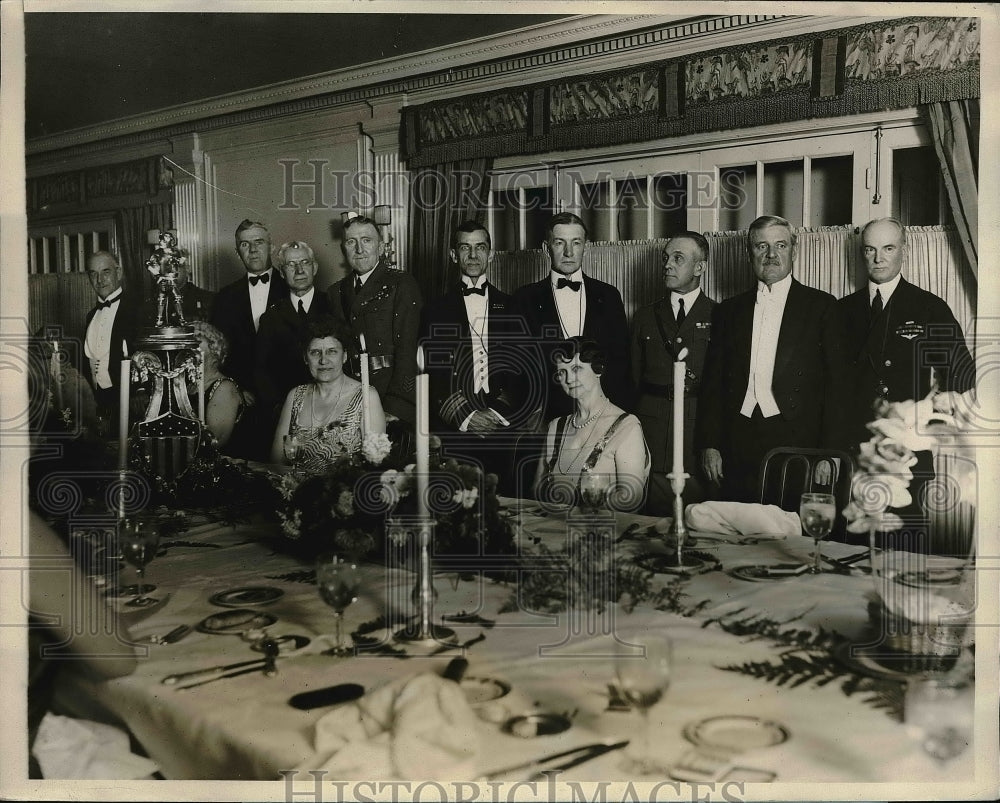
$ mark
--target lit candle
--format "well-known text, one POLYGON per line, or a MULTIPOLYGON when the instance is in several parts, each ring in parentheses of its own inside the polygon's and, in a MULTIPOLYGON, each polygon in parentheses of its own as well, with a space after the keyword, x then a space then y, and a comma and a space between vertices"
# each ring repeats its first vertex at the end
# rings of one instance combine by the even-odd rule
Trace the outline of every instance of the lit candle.
POLYGON ((362 390, 362 428, 363 434, 368 434, 371 429, 370 425, 369 392, 370 382, 368 353, 366 347, 365 337, 362 333, 360 336, 360 367, 362 390))
POLYGON ((674 391, 673 404, 673 472, 679 476, 684 472, 683 450, 684 442, 684 394, 686 366, 685 359, 689 350, 684 347, 673 364, 673 387, 674 391))
POLYGON ((128 447, 129 401, 131 360, 123 359, 120 364, 119 433, 119 468, 123 471, 127 469, 128 447))
POLYGON ((51 382, 53 383, 55 392, 54 395, 57 414, 61 414, 64 406, 63 391, 61 379, 61 372, 59 364, 60 360, 60 352, 58 340, 53 340, 53 351, 51 359, 50 370, 51 382))
POLYGON ((429 478, 429 377, 424 371, 424 355, 422 346, 418 346, 416 355, 418 372, 416 376, 416 458, 418 511, 421 518, 426 518, 428 514, 427 505, 427 490, 429 478))

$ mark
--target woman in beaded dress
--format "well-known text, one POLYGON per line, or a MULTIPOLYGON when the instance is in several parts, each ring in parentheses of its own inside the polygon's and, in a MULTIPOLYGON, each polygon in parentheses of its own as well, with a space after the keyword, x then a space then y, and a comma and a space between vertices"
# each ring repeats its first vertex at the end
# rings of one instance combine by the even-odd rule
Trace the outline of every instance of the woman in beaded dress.
MULTIPOLYGON (((191 325, 199 338, 203 361, 205 396, 205 423, 210 432, 215 436, 218 447, 225 454, 242 455, 247 433, 239 427, 245 409, 252 404, 252 398, 232 379, 222 373, 221 368, 228 354, 228 343, 222 332, 212 325, 203 321, 193 321, 191 325)), ((197 403, 197 388, 189 387, 193 404, 197 403)))
MULTIPOLYGON (((293 388, 287 396, 280 415, 272 446, 272 463, 292 463, 296 469, 311 474, 322 473, 341 457, 360 451, 363 439, 363 411, 361 383, 343 373, 348 354, 344 344, 350 341, 349 333, 333 318, 321 318, 309 324, 304 342, 303 357, 313 379, 311 383, 293 388)), ((385 416, 377 391, 369 387, 368 402, 371 433, 385 433, 385 416)))
POLYGON ((605 368, 606 356, 595 341, 575 336, 554 351, 556 378, 562 388, 575 402, 575 410, 571 415, 554 419, 548 426, 545 451, 540 460, 536 474, 535 493, 541 501, 576 503, 581 502, 581 491, 607 489, 607 503, 619 510, 637 510, 642 506, 650 467, 650 458, 639 420, 610 402, 602 390, 600 377, 605 368))

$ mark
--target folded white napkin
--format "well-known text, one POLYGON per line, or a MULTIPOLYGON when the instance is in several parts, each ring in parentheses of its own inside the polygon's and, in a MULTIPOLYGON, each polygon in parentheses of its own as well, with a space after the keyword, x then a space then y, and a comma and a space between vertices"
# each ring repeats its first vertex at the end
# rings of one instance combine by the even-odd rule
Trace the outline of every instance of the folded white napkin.
POLYGON ((356 703, 334 709, 316 723, 315 755, 299 767, 304 770, 326 769, 336 778, 353 779, 357 778, 451 780, 471 780, 477 776, 476 760, 478 751, 477 719, 459 685, 432 674, 423 674, 394 682, 364 697, 356 703))
POLYGON ((65 717, 46 713, 40 724, 32 750, 46 779, 129 780, 147 778, 159 769, 155 762, 130 752, 129 734, 118 728, 107 724, 65 717))
POLYGON ((685 523, 689 529, 706 532, 740 535, 755 535, 780 537, 801 534, 800 520, 797 513, 785 511, 775 505, 716 501, 688 505, 685 514, 685 523))

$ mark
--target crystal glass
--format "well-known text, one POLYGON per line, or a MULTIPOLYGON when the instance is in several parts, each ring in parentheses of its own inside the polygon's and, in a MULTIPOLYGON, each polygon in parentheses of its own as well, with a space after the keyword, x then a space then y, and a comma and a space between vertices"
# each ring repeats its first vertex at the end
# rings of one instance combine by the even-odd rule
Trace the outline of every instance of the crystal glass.
POLYGON ((813 564, 810 570, 813 573, 821 573, 820 560, 821 556, 819 542, 824 538, 829 535, 832 529, 836 513, 835 499, 833 495, 820 493, 805 493, 801 495, 800 508, 800 518, 802 529, 814 539, 814 549, 813 564))
POLYGON ((287 434, 283 436, 283 446, 284 454, 290 465, 294 467, 300 452, 301 444, 298 435, 294 434, 287 434))
POLYGON ((356 600, 361 583, 361 577, 357 565, 347 561, 337 555, 323 555, 316 562, 316 580, 320 595, 324 602, 334 610, 336 620, 335 645, 323 653, 327 655, 344 656, 352 654, 352 649, 344 645, 342 634, 342 621, 344 610, 356 600))
POLYGON ((584 472, 580 474, 579 489, 582 506, 586 512, 595 513, 607 507, 608 498, 610 487, 610 475, 598 473, 584 472))
POLYGON ((616 675, 621 695, 638 711, 641 719, 640 738, 634 742, 637 746, 635 751, 626 755, 623 770, 644 775, 660 774, 665 776, 666 766, 650 755, 649 709, 661 699, 669 687, 672 671, 672 645, 668 637, 652 634, 642 634, 627 638, 631 651, 622 650, 616 657, 616 675), (635 647, 641 648, 641 652, 635 651, 635 647))
POLYGON ((910 734, 921 746, 924 751, 942 765, 956 758, 968 749, 972 740, 974 713, 974 700, 973 685, 964 672, 954 672, 943 675, 925 675, 908 680, 904 704, 904 722, 910 734))
POLYGON ((159 601, 146 595, 157 588, 153 585, 144 585, 145 569, 155 556, 159 547, 160 535, 159 520, 147 517, 127 517, 119 521, 117 531, 117 542, 120 553, 126 562, 135 567, 137 575, 137 584, 126 589, 127 593, 133 593, 137 596, 125 605, 132 607, 145 607, 159 601))

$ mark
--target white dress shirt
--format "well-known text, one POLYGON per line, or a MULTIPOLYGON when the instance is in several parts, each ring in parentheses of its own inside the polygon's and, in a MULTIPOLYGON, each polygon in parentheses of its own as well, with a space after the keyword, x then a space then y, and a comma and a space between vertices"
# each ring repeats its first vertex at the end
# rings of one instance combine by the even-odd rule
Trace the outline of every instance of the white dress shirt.
POLYGON ((753 319, 750 370, 748 386, 740 413, 751 418, 755 406, 759 406, 765 419, 781 413, 771 389, 778 339, 785 305, 792 280, 790 274, 769 287, 762 282, 758 283, 753 319))
POLYGON ((313 285, 307 292, 300 296, 297 296, 293 293, 290 294, 291 303, 295 311, 298 312, 300 300, 303 304, 303 308, 307 314, 311 307, 315 293, 315 288, 313 285))
POLYGON ((675 321, 677 317, 679 309, 679 301, 682 297, 684 301, 685 317, 689 314, 694 304, 701 293, 700 287, 696 287, 695 289, 685 294, 679 294, 675 292, 671 292, 670 297, 671 306, 675 321))
POLYGON ((552 289, 563 337, 568 338, 576 336, 582 336, 584 323, 586 318, 586 296, 583 270, 581 269, 566 277, 555 271, 550 271, 550 277, 552 289), (562 278, 580 282, 580 289, 575 291, 568 287, 556 289, 557 281, 562 278))
POLYGON ((899 283, 901 278, 901 274, 897 274, 893 279, 882 284, 877 284, 873 282, 869 281, 868 286, 869 304, 871 305, 877 289, 880 294, 884 309, 899 283))
MULTIPOLYGON (((471 294, 464 296, 465 307, 470 329, 470 335, 474 366, 474 389, 475 393, 484 392, 489 393, 488 360, 488 313, 489 288, 486 284, 486 295, 471 294)), ((487 283, 485 277, 479 277, 479 281, 474 281, 468 277, 462 276, 463 287, 478 287, 487 283)))
POLYGON ((257 284, 250 283, 250 276, 253 274, 247 274, 248 287, 250 297, 251 309, 255 332, 259 327, 259 321, 261 316, 267 308, 270 286, 270 282, 274 281, 274 268, 270 268, 256 276, 268 276, 268 284, 258 280, 257 284))
POLYGON ((91 320, 85 335, 85 354, 89 359, 91 374, 96 385, 102 389, 112 388, 112 380, 110 375, 111 343, 112 330, 121 299, 122 291, 118 288, 103 301, 112 301, 111 306, 98 309, 91 320))

